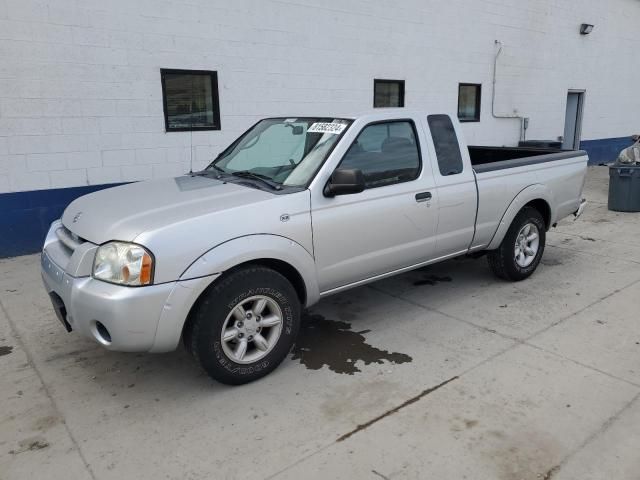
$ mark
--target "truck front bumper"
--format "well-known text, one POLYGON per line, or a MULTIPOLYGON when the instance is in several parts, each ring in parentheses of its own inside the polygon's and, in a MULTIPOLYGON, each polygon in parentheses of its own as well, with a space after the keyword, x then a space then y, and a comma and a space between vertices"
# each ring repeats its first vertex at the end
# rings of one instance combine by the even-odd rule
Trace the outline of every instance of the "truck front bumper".
POLYGON ((178 345, 184 323, 191 307, 200 294, 218 275, 214 275, 191 280, 179 281, 141 287, 128 287, 111 284, 88 277, 72 277, 54 262, 44 250, 41 257, 41 270, 45 287, 50 296, 58 317, 68 331, 73 330, 111 350, 134 352, 164 352, 174 350, 178 345))

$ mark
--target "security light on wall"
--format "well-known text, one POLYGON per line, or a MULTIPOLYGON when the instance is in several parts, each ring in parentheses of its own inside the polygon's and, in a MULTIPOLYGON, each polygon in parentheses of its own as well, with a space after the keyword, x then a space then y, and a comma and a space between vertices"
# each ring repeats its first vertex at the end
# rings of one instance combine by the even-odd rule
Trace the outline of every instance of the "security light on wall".
POLYGON ((590 24, 583 23, 580 27, 580 33, 583 35, 587 35, 591 33, 593 31, 594 25, 590 24))

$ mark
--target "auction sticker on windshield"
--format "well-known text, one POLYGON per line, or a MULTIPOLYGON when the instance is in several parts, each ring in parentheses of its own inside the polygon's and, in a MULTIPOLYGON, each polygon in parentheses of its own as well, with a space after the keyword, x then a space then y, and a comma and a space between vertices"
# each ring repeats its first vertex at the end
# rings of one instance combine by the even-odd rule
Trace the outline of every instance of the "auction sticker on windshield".
POLYGON ((342 123, 336 123, 316 122, 306 131, 309 133, 321 133, 340 134, 345 129, 347 125, 342 123))

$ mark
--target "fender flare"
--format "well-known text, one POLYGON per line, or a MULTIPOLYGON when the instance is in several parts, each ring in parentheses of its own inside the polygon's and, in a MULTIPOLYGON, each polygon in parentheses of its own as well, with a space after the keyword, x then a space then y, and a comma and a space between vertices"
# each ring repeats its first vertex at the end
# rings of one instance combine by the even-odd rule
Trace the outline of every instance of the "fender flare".
POLYGON ((551 220, 550 225, 554 223, 555 212, 551 206, 553 205, 553 194, 547 186, 540 184, 535 184, 527 187, 520 191, 512 201, 504 213, 500 221, 492 239, 486 249, 491 250, 497 249, 500 245, 513 221, 516 216, 525 205, 530 202, 536 200, 544 200, 551 208, 551 220))
POLYGON ((220 244, 207 251, 193 262, 180 276, 180 281, 212 275, 221 273, 241 264, 257 260, 277 260, 287 263, 298 272, 304 283, 306 291, 306 306, 310 306, 319 300, 320 294, 314 258, 302 245, 286 237, 272 234, 255 234, 235 238, 220 244))

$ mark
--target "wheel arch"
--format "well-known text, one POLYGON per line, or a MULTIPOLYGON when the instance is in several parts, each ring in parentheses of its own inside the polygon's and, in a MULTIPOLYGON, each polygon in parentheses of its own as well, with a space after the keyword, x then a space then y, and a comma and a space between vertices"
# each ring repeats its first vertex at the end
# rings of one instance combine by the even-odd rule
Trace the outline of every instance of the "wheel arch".
POLYGON ((545 186, 540 184, 536 184, 525 188, 515 197, 506 210, 503 215, 491 241, 486 249, 493 250, 499 247, 503 239, 516 216, 522 209, 528 206, 532 207, 539 211, 545 222, 546 231, 551 227, 553 220, 553 211, 551 205, 553 205, 553 197, 551 191, 545 186))
POLYGON ((552 216, 550 204, 545 200, 541 198, 531 201, 524 205, 523 208, 527 207, 531 207, 537 210, 542 216, 545 223, 545 228, 547 232, 551 227, 551 220, 552 216))
POLYGON ((181 274, 181 280, 185 280, 215 274, 219 274, 212 284, 219 280, 227 272, 251 264, 264 266, 272 269, 281 274, 291 282, 294 287, 303 306, 310 306, 319 299, 319 288, 317 280, 314 259, 310 253, 299 244, 292 240, 278 235, 262 234, 242 237, 231 240, 215 247, 198 258, 181 274))
POLYGON ((256 258, 236 265, 228 269, 218 276, 205 288, 201 292, 190 307, 182 328, 182 334, 185 346, 189 349, 191 329, 193 323, 194 315, 200 303, 214 286, 226 278, 229 274, 242 268, 259 265, 273 270, 279 273, 287 279, 292 285, 298 296, 301 305, 306 305, 308 298, 307 289, 302 276, 292 265, 282 260, 274 258, 256 258))
POLYGON ((175 308, 165 308, 160 318, 152 352, 162 352, 174 350, 179 343, 181 334, 185 339, 189 334, 193 313, 208 291, 231 271, 251 264, 265 266, 279 272, 292 283, 303 307, 310 306, 319 300, 319 286, 317 280, 314 260, 311 254, 298 243, 285 237, 267 234, 262 234, 236 238, 215 246, 192 262, 181 275, 167 304, 174 304, 175 308))

